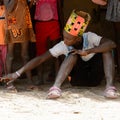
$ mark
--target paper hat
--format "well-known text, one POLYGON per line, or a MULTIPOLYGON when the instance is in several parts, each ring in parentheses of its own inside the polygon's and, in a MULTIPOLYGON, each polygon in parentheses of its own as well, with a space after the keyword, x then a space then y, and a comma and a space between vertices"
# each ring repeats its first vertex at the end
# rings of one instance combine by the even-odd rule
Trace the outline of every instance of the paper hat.
POLYGON ((82 36, 82 35, 86 29, 88 25, 91 18, 89 14, 87 13, 86 12, 73 10, 64 28, 65 31, 70 34, 74 36, 82 36))

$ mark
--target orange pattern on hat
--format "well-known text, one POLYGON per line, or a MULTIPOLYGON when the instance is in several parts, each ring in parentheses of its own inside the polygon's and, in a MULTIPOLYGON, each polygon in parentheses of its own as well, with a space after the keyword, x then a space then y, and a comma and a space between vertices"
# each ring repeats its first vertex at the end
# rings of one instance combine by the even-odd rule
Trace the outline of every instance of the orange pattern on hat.
POLYGON ((90 16, 88 13, 81 11, 77 11, 73 10, 68 20, 64 29, 65 31, 74 36, 82 36, 82 35, 86 29, 90 20, 91 17, 90 16))
POLYGON ((70 30, 71 35, 73 35, 77 36, 79 32, 80 28, 81 30, 82 25, 84 22, 85 21, 82 17, 78 16, 76 19, 75 23, 72 23, 73 27, 74 28, 70 30))

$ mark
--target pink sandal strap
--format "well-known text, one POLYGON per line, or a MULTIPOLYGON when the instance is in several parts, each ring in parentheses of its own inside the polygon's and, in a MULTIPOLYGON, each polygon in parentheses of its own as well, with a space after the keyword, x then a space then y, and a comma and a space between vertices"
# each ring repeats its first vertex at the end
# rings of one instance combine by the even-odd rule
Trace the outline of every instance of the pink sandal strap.
POLYGON ((117 89, 113 86, 109 86, 111 87, 106 88, 104 92, 104 96, 108 98, 112 98, 113 99, 118 97, 117 92, 116 94, 117 89))
POLYGON ((109 87, 105 89, 107 90, 104 91, 106 91, 110 90, 117 91, 116 87, 112 86, 109 87))
POLYGON ((48 99, 55 99, 60 97, 61 95, 61 89, 55 86, 54 86, 50 88, 49 91, 48 95, 47 96, 48 99))
POLYGON ((61 91, 61 89, 55 86, 54 86, 50 88, 49 91, 58 90, 60 93, 61 91))

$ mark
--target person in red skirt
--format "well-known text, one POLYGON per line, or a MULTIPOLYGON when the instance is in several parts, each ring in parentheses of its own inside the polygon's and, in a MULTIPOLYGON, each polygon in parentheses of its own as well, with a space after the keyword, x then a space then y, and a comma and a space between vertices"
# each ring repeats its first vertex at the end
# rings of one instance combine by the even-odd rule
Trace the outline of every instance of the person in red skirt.
MULTIPOLYGON (((36 44, 36 56, 39 56, 45 53, 48 49, 54 45, 59 42, 62 36, 63 22, 64 18, 63 20, 62 4, 61 0, 37 0, 36 3, 36 8, 34 17, 35 21, 35 26, 36 44)), ((54 74, 55 76, 59 67, 59 60, 54 60, 54 59, 52 60, 56 62, 50 65, 50 72, 48 76, 48 81, 50 81, 49 79, 52 79, 50 78, 51 76, 54 80, 54 74)), ((38 84, 43 84, 45 80, 43 75, 45 72, 45 70, 46 64, 41 64, 43 65, 38 66, 38 84)))

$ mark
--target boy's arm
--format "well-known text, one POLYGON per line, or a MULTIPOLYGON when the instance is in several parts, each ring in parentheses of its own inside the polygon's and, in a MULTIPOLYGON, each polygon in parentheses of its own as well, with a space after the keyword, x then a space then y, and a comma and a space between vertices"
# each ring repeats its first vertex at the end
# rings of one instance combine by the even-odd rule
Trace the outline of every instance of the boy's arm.
POLYGON ((84 50, 75 50, 77 49, 72 50, 72 54, 78 54, 82 56, 85 56, 89 54, 96 53, 102 53, 110 51, 114 48, 116 47, 115 41, 114 43, 112 40, 110 40, 105 38, 101 38, 100 44, 97 46, 96 47, 84 50))
POLYGON ((7 81, 5 82, 9 81, 12 82, 17 79, 17 78, 21 76, 21 74, 29 70, 31 70, 38 66, 49 59, 53 57, 51 53, 48 51, 46 53, 40 56, 36 57, 28 62, 28 63, 15 72, 10 74, 6 75, 0 79, 0 81, 7 81))
POLYGON ((34 59, 31 60, 25 65, 17 71, 13 73, 7 75, 1 78, 0 81, 8 81, 12 82, 18 78, 18 76, 19 78, 21 74, 29 70, 31 70, 38 66, 44 62, 48 60, 53 57, 57 57, 56 58, 61 55, 65 54, 69 51, 66 51, 67 48, 66 47, 63 42, 64 41, 60 42, 54 46, 50 49, 48 50, 50 51, 48 51, 42 55, 34 58, 34 59))
POLYGON ((95 53, 100 53, 107 52, 115 48, 116 48, 116 46, 115 42, 109 39, 103 38, 101 38, 100 45, 90 49, 86 50, 84 50, 88 53, 86 54, 95 53))
POLYGON ((28 62, 27 64, 22 67, 22 68, 17 71, 20 75, 25 72, 29 70, 31 70, 38 66, 49 59, 53 57, 49 51, 46 52, 46 53, 40 56, 36 57, 28 62))

